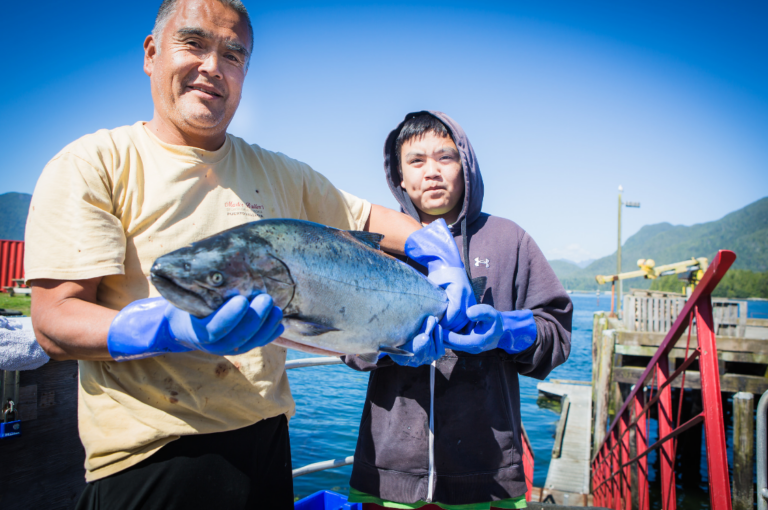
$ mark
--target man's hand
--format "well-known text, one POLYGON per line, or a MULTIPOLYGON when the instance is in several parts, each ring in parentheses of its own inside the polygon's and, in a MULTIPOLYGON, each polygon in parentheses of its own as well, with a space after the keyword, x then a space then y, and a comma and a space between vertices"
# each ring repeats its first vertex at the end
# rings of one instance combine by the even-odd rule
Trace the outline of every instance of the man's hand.
POLYGON ((496 348, 504 333, 502 314, 489 305, 480 304, 472 306, 466 312, 468 319, 472 322, 467 333, 462 334, 451 331, 447 332, 444 345, 449 348, 475 354, 496 348))
POLYGON ((429 315, 422 325, 420 333, 410 341, 399 348, 413 353, 413 356, 397 355, 389 355, 398 365, 405 366, 416 367, 429 364, 433 361, 442 357, 445 353, 445 349, 443 345, 443 332, 436 317, 429 315))
POLYGON ((236 296, 227 301, 214 313, 203 319, 199 319, 175 307, 162 298, 150 298, 137 301, 126 307, 116 316, 109 329, 108 342, 109 351, 113 359, 122 361, 145 358, 165 353, 198 350, 217 355, 237 355, 267 344, 277 338, 285 330, 281 323, 282 311, 273 305, 272 298, 266 294, 260 294, 250 302, 242 296, 236 296))
POLYGON ((537 327, 531 310, 523 310, 500 312, 488 305, 479 304, 467 309, 467 316, 472 322, 468 332, 462 334, 451 331, 444 333, 443 342, 446 347, 475 354, 497 348, 501 348, 511 355, 527 349, 535 342, 537 335, 537 327))
POLYGON ((451 233, 443 219, 439 219, 410 235, 405 244, 405 252, 408 257, 427 268, 428 272, 428 279, 445 290, 449 301, 447 310, 440 324, 443 328, 454 331, 459 331, 464 328, 469 321, 466 314, 467 308, 476 304, 474 294, 467 276, 456 244, 451 233))
POLYGON ((441 327, 436 318, 431 316, 424 321, 420 334, 399 348, 414 353, 414 356, 389 355, 398 365, 415 367, 431 363, 445 354, 445 348, 475 354, 499 348, 510 354, 515 354, 526 350, 535 342, 537 335, 537 327, 531 310, 500 312, 488 305, 481 304, 469 307, 466 313, 471 322, 463 332, 457 332, 441 327))

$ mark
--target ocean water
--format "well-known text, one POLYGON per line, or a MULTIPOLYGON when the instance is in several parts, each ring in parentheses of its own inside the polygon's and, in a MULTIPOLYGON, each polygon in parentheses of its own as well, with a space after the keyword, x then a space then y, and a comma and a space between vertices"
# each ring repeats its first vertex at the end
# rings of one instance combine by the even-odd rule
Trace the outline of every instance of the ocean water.
MULTIPOLYGON (((292 392, 297 404, 297 411, 290 423, 293 469, 311 463, 353 455, 367 386, 368 374, 358 372, 341 365, 295 369, 288 371, 292 392)), ((522 420, 532 444, 535 458, 534 486, 542 487, 545 482, 559 413, 537 403, 537 380, 521 376, 520 381, 522 420)), ((600 297, 599 302, 594 294, 573 294, 574 316, 571 353, 568 361, 553 371, 548 378, 591 381, 591 343, 593 312, 610 310, 610 295, 600 297)), ((306 475, 293 480, 296 497, 303 497, 322 489, 332 489, 341 493, 348 493, 351 466, 306 475)), ((699 477, 690 483, 678 472, 678 501, 681 509, 701 509, 710 508, 706 493, 707 475, 705 445, 702 440, 702 458, 699 477)), ((653 493, 659 493, 656 452, 649 455, 652 508, 661 508, 653 493)), ((749 316, 756 318, 768 318, 768 301, 750 301, 749 316)), ((732 406, 732 395, 725 395, 725 422, 728 441, 729 458, 732 454, 730 410, 732 406)), ((649 420, 649 432, 651 440, 657 437, 657 426, 655 420, 649 420)), ((306 358, 311 355, 289 350, 288 359, 306 358)), ((676 405, 677 396, 673 396, 676 405)))
MULTIPOLYGON (((291 387, 297 406, 296 414, 290 422, 290 434, 294 469, 311 463, 348 456, 354 453, 368 378, 368 373, 360 373, 341 365, 288 370, 291 387)), ((600 310, 610 311, 610 296, 601 295, 599 305, 594 294, 573 294, 574 318, 571 355, 567 362, 554 370, 548 379, 563 379, 591 381, 591 337, 593 312, 600 310)), ((544 486, 559 414, 537 405, 537 380, 521 376, 520 381, 522 419, 534 451, 535 461, 534 485, 544 486)), ((294 479, 295 496, 302 497, 323 489, 333 489, 342 493, 348 493, 351 466, 306 475, 294 479)), ((288 359, 297 359, 311 356, 297 351, 288 351, 288 359)))

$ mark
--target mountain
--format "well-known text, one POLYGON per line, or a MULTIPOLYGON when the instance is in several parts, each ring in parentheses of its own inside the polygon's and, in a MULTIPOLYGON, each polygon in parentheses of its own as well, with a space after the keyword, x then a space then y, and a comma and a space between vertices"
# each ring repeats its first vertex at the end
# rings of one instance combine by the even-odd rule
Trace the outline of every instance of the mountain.
POLYGON ((564 259, 557 259, 548 261, 550 265, 554 270, 557 276, 561 279, 576 275, 580 272, 582 268, 575 263, 571 261, 564 259))
MULTIPOLYGON (((730 249, 738 255, 733 268, 761 272, 768 272, 768 196, 757 201, 718 220, 690 226, 673 225, 665 223, 644 226, 622 245, 622 272, 631 271, 637 268, 637 259, 651 258, 659 265, 680 261, 694 257, 707 257, 711 261, 719 249, 730 249)), ((566 265, 559 261, 551 261, 554 270, 567 288, 589 290, 597 287, 594 276, 598 274, 609 275, 616 272, 616 252, 610 255, 594 261, 585 268, 578 271, 573 270, 574 264, 566 265)), ((625 281, 624 288, 646 288, 650 286, 651 280, 633 279, 625 281)))
POLYGON ((25 227, 30 203, 32 197, 28 194, 11 192, 0 195, 0 239, 11 240, 24 240, 25 227))

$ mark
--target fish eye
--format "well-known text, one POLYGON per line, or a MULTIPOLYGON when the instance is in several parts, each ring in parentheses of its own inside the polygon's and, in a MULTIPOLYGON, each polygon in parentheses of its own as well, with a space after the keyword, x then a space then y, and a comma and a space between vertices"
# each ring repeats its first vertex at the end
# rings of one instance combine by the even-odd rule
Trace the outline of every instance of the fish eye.
POLYGON ((191 265, 189 263, 185 263, 184 266, 184 270, 188 272, 191 270, 191 265))
POLYGON ((222 274, 219 272, 214 272, 209 275, 208 279, 210 284, 214 286, 219 286, 224 282, 224 278, 222 274))

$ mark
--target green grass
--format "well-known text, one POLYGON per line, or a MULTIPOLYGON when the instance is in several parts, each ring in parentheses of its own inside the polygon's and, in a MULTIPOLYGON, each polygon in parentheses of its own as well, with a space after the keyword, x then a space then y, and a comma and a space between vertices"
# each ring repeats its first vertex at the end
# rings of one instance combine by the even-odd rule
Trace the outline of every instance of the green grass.
POLYGON ((30 296, 22 296, 10 297, 9 294, 0 292, 0 308, 17 310, 22 312, 25 316, 29 316, 30 314, 31 301, 30 296))

